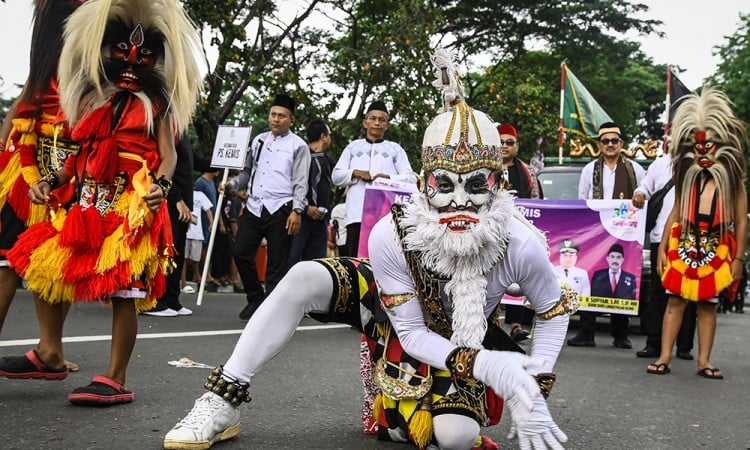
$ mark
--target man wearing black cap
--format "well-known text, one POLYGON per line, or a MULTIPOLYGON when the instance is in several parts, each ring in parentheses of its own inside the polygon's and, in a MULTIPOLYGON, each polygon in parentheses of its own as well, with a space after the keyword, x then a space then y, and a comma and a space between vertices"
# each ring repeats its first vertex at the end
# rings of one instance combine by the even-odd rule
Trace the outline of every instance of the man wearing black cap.
MULTIPOLYGON (((605 122, 599 127, 598 140, 597 144, 600 151, 599 157, 589 163, 583 168, 579 181, 579 199, 631 199, 635 190, 645 175, 645 171, 639 164, 622 154, 622 150, 624 142, 619 126, 612 122, 605 122)), ((581 320, 584 326, 574 338, 568 340, 568 345, 577 346, 594 346, 594 333, 595 313, 589 312, 580 312, 581 320)), ((615 346, 619 348, 633 348, 627 336, 628 316, 624 315, 612 314, 612 332, 615 337, 615 346)), ((594 286, 592 278, 592 295, 596 297, 594 286)))
POLYGON ((645 175, 645 171, 639 164, 623 155, 622 150, 624 141, 618 126, 610 121, 601 125, 599 129, 599 135, 597 144, 600 151, 599 157, 585 166, 582 171, 579 181, 579 199, 630 199, 641 180, 645 175))
POLYGON ((265 298, 266 294, 270 293, 288 269, 288 257, 292 236, 299 231, 302 216, 307 205, 306 199, 310 162, 310 153, 307 144, 290 130, 294 120, 295 100, 287 95, 279 93, 274 99, 269 115, 270 130, 255 137, 248 154, 244 170, 226 185, 233 191, 247 187, 248 196, 245 208, 239 220, 233 255, 244 286, 248 304, 240 313, 240 319, 248 320, 265 298), (265 292, 259 279, 255 262, 255 256, 264 237, 267 242, 267 253, 268 257, 265 292))
POLYGON ((397 143, 383 139, 389 124, 389 114, 385 104, 381 101, 373 101, 368 108, 363 123, 366 133, 365 138, 353 141, 345 148, 332 172, 332 180, 337 186, 344 187, 348 186, 346 205, 346 216, 344 222, 347 232, 346 256, 356 257, 359 245, 359 238, 364 202, 365 189, 375 178, 387 178, 402 182, 416 183, 416 178, 403 148, 397 143))
POLYGON ((559 256, 559 266, 555 266, 553 270, 561 283, 565 283, 575 290, 581 297, 587 297, 591 295, 591 286, 589 280, 589 276, 586 270, 576 266, 579 249, 578 243, 571 239, 564 239, 558 244, 559 256))
MULTIPOLYGON (((622 265, 624 261, 624 250, 621 244, 615 243, 609 249, 607 255, 608 268, 594 272, 591 282, 591 293, 592 297, 631 299, 636 299, 636 278, 634 274, 622 270, 622 265)), ((575 346, 595 346, 594 338, 596 313, 587 311, 580 311, 582 327, 574 338, 568 340, 568 345, 575 346)), ((633 345, 628 338, 628 315, 612 313, 611 318, 611 333, 614 339, 613 345, 618 348, 631 349, 633 345)))

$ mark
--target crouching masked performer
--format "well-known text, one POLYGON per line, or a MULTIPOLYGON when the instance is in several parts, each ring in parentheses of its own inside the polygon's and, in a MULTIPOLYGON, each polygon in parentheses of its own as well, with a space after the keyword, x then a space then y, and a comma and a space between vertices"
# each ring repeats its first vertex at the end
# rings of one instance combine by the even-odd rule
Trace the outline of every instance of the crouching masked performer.
MULTIPOLYGON (((500 138, 490 118, 470 108, 459 98, 434 120, 425 133, 423 148, 424 192, 410 204, 394 210, 375 225, 369 243, 371 261, 342 258, 296 263, 249 321, 227 363, 213 371, 204 385, 209 391, 197 400, 191 412, 164 437, 165 449, 205 448, 239 434, 239 405, 250 400, 250 385, 255 375, 288 343, 304 315, 353 325, 379 344, 373 351, 375 378, 381 390, 375 409, 381 439, 414 443, 421 448, 466 450, 481 444, 480 427, 498 419, 502 408, 500 396, 507 402, 518 434, 525 445, 558 448, 568 439, 552 420, 542 392, 548 393, 555 379, 552 371, 568 326, 567 304, 560 301, 562 291, 551 269, 541 234, 515 212, 511 196, 502 192, 500 138), (506 288, 512 283, 518 283, 539 313, 531 357, 516 352, 491 350, 483 346, 490 318, 506 288), (302 282, 307 288, 304 296, 298 292, 302 282)), ((454 68, 446 67, 452 77, 454 68)))
POLYGON ((747 224, 747 194, 744 183, 746 164, 743 148, 748 138, 744 123, 735 116, 725 95, 716 89, 705 87, 700 95, 692 94, 682 103, 674 118, 670 142, 676 196, 674 206, 665 225, 664 237, 659 248, 657 269, 669 297, 662 330, 662 347, 659 359, 648 366, 647 372, 658 375, 669 373, 673 348, 688 301, 697 302, 698 311, 697 320, 699 351, 697 362, 697 374, 710 379, 723 379, 721 371, 710 363, 710 359, 716 328, 716 307, 722 291, 729 298, 734 298, 741 278, 745 259, 747 224))
MULTIPOLYGON (((70 131, 60 107, 58 83, 56 73, 63 40, 64 21, 82 2, 74 0, 55 1, 37 0, 34 4, 34 16, 30 55, 29 74, 21 94, 8 113, 0 131, 0 330, 21 280, 10 266, 5 256, 28 226, 50 219, 48 207, 30 202, 29 191, 31 186, 63 167, 68 156, 77 151, 78 145, 71 140, 70 131)), ((69 305, 58 304, 52 305, 34 295, 35 307, 42 332, 38 347, 29 351, 24 356, 3 358, 0 362, 0 375, 10 378, 33 378, 51 380, 60 380, 66 378, 70 370, 78 370, 77 365, 64 361, 61 336, 50 335, 41 324, 50 321, 64 321, 69 305)), ((54 205, 66 205, 74 199, 75 185, 66 182, 53 193, 54 205)))
POLYGON ((165 276, 173 253, 167 208, 161 208, 170 186, 176 160, 174 145, 175 135, 184 132, 193 113, 199 86, 200 75, 197 62, 198 34, 176 0, 89 0, 68 18, 58 72, 62 108, 72 128, 72 139, 80 143, 79 153, 69 157, 64 168, 41 179, 29 190, 32 201, 55 208, 50 191, 75 177, 78 197, 68 210, 56 209, 52 220, 28 227, 8 255, 9 262, 29 283, 29 288, 52 304, 63 302, 110 302, 113 309, 112 344, 109 364, 104 374, 95 376, 88 386, 75 389, 67 398, 75 404, 106 404, 131 402, 135 395, 125 387, 127 365, 135 343, 138 311, 150 309, 164 290, 165 276))

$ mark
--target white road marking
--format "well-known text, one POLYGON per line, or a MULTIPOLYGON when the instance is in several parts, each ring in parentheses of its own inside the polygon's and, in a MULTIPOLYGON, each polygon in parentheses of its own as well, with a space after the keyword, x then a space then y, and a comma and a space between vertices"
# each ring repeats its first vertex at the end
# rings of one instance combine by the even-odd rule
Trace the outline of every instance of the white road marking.
MULTIPOLYGON (((239 335, 244 330, 240 329, 234 330, 191 331, 187 332, 157 333, 146 333, 137 335, 137 340, 148 339, 165 339, 189 337, 197 337, 227 335, 239 335)), ((86 342, 107 341, 111 340, 111 335, 94 335, 92 336, 79 336, 63 337, 63 343, 77 343, 86 342)), ((0 341, 0 347, 28 346, 38 344, 39 338, 33 339, 21 339, 0 341)), ((340 324, 332 324, 330 325, 319 325, 301 326, 297 328, 297 331, 313 331, 335 329, 346 328, 350 328, 350 325, 340 324)))

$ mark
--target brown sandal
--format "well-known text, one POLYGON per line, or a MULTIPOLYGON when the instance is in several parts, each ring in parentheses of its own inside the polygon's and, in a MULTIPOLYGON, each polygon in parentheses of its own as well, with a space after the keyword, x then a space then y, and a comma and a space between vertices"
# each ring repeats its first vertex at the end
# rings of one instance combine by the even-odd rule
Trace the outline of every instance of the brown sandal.
POLYGON ((710 379, 722 379, 724 378, 721 372, 721 370, 715 367, 704 367, 706 368, 699 369, 697 373, 699 376, 710 379))
POLYGON ((647 373, 652 374, 660 375, 664 375, 671 372, 670 366, 665 363, 653 363, 648 365, 647 369, 647 373))

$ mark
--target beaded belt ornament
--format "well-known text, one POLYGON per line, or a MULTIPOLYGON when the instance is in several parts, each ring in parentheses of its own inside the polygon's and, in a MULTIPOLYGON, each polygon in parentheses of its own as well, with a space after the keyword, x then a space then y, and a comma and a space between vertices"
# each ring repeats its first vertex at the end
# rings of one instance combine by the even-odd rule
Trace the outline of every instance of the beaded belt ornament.
POLYGON ((391 328, 388 326, 385 336, 385 345, 382 356, 375 365, 374 378, 376 383, 384 395, 393 400, 420 399, 429 393, 432 387, 433 380, 431 375, 423 376, 403 368, 387 360, 387 349, 389 341, 391 328), (400 373, 404 373, 413 377, 421 380, 419 385, 412 385, 399 377, 393 377, 386 373, 386 368, 389 366, 395 368, 400 373))

